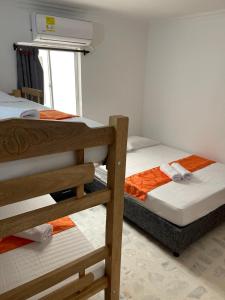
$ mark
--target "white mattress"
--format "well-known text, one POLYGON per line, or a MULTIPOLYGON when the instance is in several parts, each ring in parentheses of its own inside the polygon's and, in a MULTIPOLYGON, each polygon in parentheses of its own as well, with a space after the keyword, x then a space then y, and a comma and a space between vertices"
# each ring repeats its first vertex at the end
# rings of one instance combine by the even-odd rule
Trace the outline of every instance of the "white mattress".
MULTIPOLYGON (((42 243, 34 242, 30 244, 2 254, 0 254, 0 294, 1 294, 26 282, 36 278, 78 258, 92 251, 93 247, 78 228, 76 227, 54 235, 49 241, 42 243)), ((53 204, 55 201, 49 196, 42 196, 11 205, 0 208, 0 219, 4 218, 37 208, 53 204)), ((87 274, 89 271, 93 272, 95 279, 97 279, 104 275, 104 264, 101 262, 92 267, 87 270, 87 274)), ((77 278, 77 274, 55 286, 29 299, 40 299, 40 297, 45 295, 57 288, 77 278)))
POLYGON ((42 110, 49 109, 49 108, 40 104, 28 100, 24 98, 19 98, 12 96, 6 94, 0 91, 0 106, 3 107, 12 107, 12 106, 17 108, 32 109, 42 110))
MULTIPOLYGON (((21 176, 31 175, 35 173, 50 171, 56 169, 70 166, 76 163, 76 156, 75 152, 70 151, 66 152, 57 154, 47 155, 39 157, 26 159, 18 161, 2 163, 0 165, 0 180, 4 180, 21 176)), ((41 105, 25 99, 21 98, 16 98, 8 95, 4 93, 0 92, 0 106, 11 106, 19 108, 30 109, 39 109, 37 110, 49 109, 41 105)), ((105 158, 107 154, 107 146, 101 146, 85 149, 85 162, 90 162, 101 163, 105 158)), ((102 127, 103 125, 97 122, 81 117, 72 118, 68 119, 60 122, 82 122, 91 128, 102 127)))
MULTIPOLYGON (((225 165, 220 163, 216 163, 195 172, 193 178, 189 181, 183 181, 179 183, 171 182, 155 189, 148 193, 148 196, 145 202, 140 201, 139 203, 158 215, 171 222, 179 226, 185 226, 202 217, 208 214, 225 203, 225 165)), ((136 151, 127 153, 126 177, 127 177, 151 168, 156 167, 166 162, 170 162, 190 155, 189 153, 182 151, 163 145, 158 145, 156 146, 140 149, 136 151)), ((105 167, 101 166, 96 169, 96 176, 104 182, 106 182, 107 174, 105 167)))

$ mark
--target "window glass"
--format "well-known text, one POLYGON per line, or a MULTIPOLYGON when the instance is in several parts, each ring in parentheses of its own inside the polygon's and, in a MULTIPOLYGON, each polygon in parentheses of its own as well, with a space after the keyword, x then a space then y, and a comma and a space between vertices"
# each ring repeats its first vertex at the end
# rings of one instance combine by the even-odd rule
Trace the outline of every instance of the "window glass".
POLYGON ((39 57, 43 67, 44 75, 44 89, 45 97, 44 101, 45 105, 51 108, 62 111, 68 113, 76 114, 79 110, 79 102, 76 98, 77 94, 78 74, 76 74, 77 70, 76 66, 77 54, 72 52, 49 50, 39 50, 39 57))

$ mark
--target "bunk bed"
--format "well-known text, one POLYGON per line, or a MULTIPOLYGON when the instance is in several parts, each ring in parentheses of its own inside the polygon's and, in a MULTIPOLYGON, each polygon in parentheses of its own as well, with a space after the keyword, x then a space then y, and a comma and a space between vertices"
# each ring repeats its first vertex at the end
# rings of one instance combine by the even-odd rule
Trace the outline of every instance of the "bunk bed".
POLYGON ((91 128, 79 121, 73 122, 15 119, 0 120, 0 169, 3 164, 2 175, 7 168, 7 164, 15 169, 28 161, 37 160, 56 155, 55 161, 60 158, 60 154, 72 152, 75 158, 74 163, 69 166, 57 166, 39 170, 33 169, 31 173, 27 173, 22 170, 20 174, 11 172, 0 179, 0 239, 53 220, 102 204, 106 204, 106 231, 105 246, 94 250, 77 226, 53 237, 51 242, 46 247, 34 243, 0 255, 0 300, 43 299, 86 299, 105 289, 105 299, 119 300, 121 248, 123 211, 123 189, 125 172, 126 146, 128 119, 122 116, 112 116, 109 121, 109 126, 91 128), (97 151, 98 147, 104 147, 109 150, 107 155, 108 169, 108 182, 104 190, 88 194, 84 194, 84 184, 94 180, 94 164, 90 162, 85 153, 91 149, 97 151), (75 189, 76 196, 57 203, 47 194, 69 188, 75 189))

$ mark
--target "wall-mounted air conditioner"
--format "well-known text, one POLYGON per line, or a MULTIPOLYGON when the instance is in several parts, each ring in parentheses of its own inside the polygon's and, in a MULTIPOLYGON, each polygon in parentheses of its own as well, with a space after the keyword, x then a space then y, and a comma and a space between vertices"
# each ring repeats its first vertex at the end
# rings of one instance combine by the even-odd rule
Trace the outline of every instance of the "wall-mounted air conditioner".
POLYGON ((52 44, 62 44, 76 46, 90 46, 92 41, 93 35, 93 26, 92 22, 64 18, 51 16, 46 15, 34 14, 32 18, 33 41, 36 42, 52 44))

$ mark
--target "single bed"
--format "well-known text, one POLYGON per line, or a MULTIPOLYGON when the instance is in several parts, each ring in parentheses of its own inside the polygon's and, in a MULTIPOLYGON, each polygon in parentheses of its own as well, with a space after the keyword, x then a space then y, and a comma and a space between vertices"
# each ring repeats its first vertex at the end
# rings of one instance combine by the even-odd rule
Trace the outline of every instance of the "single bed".
MULTIPOLYGON (((128 118, 120 116, 110 117, 109 126, 96 126, 95 122, 83 119, 79 119, 63 121, 53 121, 18 119, 0 120, 0 239, 10 236, 36 226, 105 203, 107 208, 105 245, 98 249, 94 249, 81 232, 78 227, 72 228, 53 236, 49 243, 41 244, 35 242, 7 252, 0 254, 0 300, 40 299, 44 300, 57 299, 87 299, 101 290, 105 290, 105 300, 119 300, 123 204, 123 186, 124 182, 128 118), (86 195, 84 191, 84 184, 92 181, 94 177, 94 162, 103 160, 107 154, 109 161, 109 178, 108 185, 104 190, 86 195), (57 204, 49 195, 51 192, 74 188, 75 195, 57 204), (66 164, 61 155, 65 155, 66 164), (95 125, 91 127, 90 123, 95 125)), ((19 99, 8 98, 8 105, 15 105, 14 101, 19 99)), ((28 101, 21 99, 19 103, 23 103, 26 110, 28 101)))
MULTIPOLYGON (((125 194, 125 217, 144 229, 169 248, 177 255, 183 251, 188 245, 210 229, 218 224, 225 219, 223 212, 225 201, 225 165, 220 163, 215 163, 195 172, 193 178, 189 181, 183 181, 176 183, 172 181, 149 192, 145 201, 140 201, 129 195, 125 194)), ((186 152, 160 144, 139 149, 127 153, 126 177, 130 176, 148 169, 154 168, 166 162, 166 163, 180 159, 191 155, 186 152)), ((98 166, 95 172, 96 179, 94 183, 86 186, 86 190, 88 191, 103 187, 107 180, 107 172, 105 166, 98 166)))

